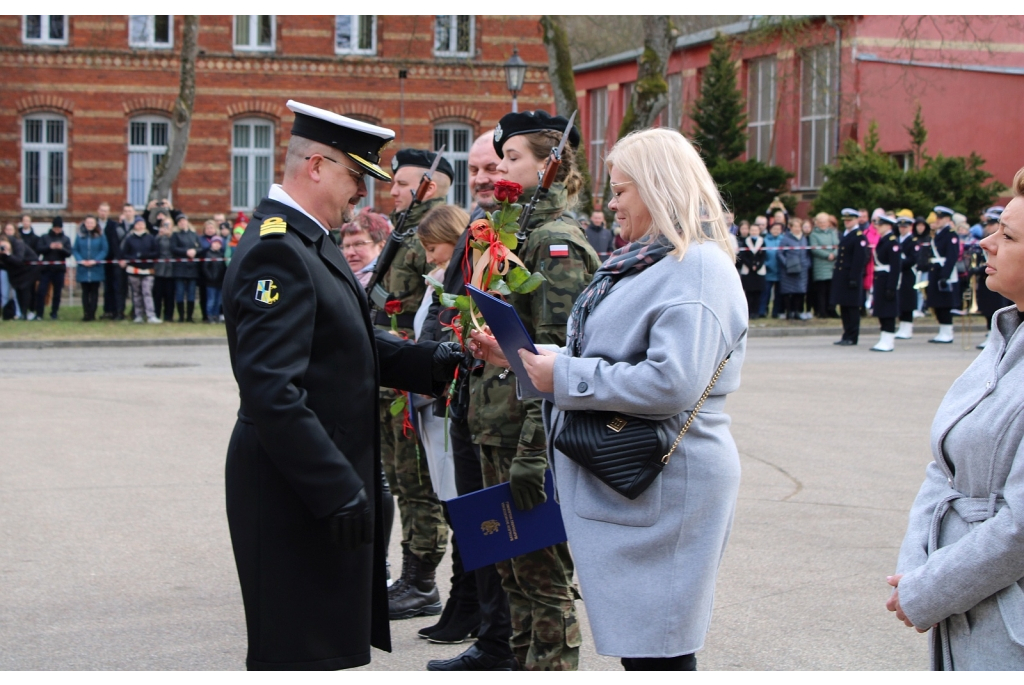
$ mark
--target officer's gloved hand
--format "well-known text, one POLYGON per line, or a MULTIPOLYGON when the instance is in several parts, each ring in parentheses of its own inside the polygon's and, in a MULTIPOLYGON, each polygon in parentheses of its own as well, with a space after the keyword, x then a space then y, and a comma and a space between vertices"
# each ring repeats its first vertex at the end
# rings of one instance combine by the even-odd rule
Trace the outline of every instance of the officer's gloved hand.
POLYGON ((895 299, 896 295, 896 291, 892 289, 887 289, 884 294, 886 300, 891 301, 895 299))
POLYGON ((447 384, 451 382, 456 369, 465 358, 459 343, 455 342, 442 342, 436 347, 433 357, 432 378, 435 383, 447 384))
POLYGON ((852 279, 848 281, 848 287, 851 289, 856 289, 858 286, 858 282, 856 279, 852 279))
POLYGON ((360 488, 355 497, 349 502, 338 509, 327 518, 329 534, 333 542, 343 550, 352 550, 363 544, 371 543, 373 539, 373 521, 371 516, 369 502, 364 488, 360 488))
POLYGON ((534 456, 520 455, 515 457, 512 461, 510 467, 510 486, 514 502, 517 508, 523 511, 527 511, 546 501, 547 497, 544 486, 547 462, 545 457, 542 453, 534 456))

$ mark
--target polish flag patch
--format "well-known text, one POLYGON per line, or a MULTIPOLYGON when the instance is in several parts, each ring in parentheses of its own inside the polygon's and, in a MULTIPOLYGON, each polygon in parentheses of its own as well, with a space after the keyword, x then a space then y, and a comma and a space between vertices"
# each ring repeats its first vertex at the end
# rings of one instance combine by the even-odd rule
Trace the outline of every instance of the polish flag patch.
POLYGON ((567 244, 561 244, 559 245, 549 245, 549 253, 551 257, 569 257, 569 249, 567 244))

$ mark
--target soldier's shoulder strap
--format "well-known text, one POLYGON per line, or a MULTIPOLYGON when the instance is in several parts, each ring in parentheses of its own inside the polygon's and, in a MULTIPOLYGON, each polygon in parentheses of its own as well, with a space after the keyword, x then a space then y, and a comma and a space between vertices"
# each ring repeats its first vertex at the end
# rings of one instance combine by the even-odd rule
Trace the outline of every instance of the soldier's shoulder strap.
POLYGON ((267 215, 260 225, 259 232, 260 238, 263 239, 284 235, 287 231, 287 221, 283 215, 267 215))

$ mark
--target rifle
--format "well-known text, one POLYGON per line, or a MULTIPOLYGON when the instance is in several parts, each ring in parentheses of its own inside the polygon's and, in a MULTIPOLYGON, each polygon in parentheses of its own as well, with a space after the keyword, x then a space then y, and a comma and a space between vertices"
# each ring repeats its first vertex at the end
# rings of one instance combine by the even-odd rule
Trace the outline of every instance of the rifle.
POLYGON ((383 310, 386 302, 390 294, 381 283, 387 274, 401 245, 408 236, 412 234, 413 230, 405 231, 404 227, 411 211, 423 201, 446 146, 442 145, 435 153, 435 158, 431 166, 423 175, 416 191, 412 193, 412 201, 407 209, 399 215, 396 224, 376 262, 371 279, 367 287, 367 293, 370 300, 371 309, 383 310))
POLYGON ((577 112, 575 110, 568 122, 567 126, 557 147, 553 147, 547 161, 543 172, 538 173, 538 185, 530 201, 524 208, 520 216, 519 222, 520 230, 517 234, 518 240, 523 241, 527 238, 526 232, 530 218, 538 202, 547 195, 560 166, 562 159, 562 153, 570 135, 577 112))

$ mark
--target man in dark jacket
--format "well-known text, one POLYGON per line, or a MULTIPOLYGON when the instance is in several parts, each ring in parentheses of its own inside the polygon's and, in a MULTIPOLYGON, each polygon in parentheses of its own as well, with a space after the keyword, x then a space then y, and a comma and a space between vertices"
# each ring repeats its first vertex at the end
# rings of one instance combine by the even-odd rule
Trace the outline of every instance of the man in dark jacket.
POLYGON ((151 324, 159 324, 163 321, 156 316, 153 299, 154 267, 152 260, 158 257, 158 248, 155 237, 147 231, 144 217, 137 216, 132 232, 126 237, 122 246, 121 260, 118 265, 125 269, 132 296, 133 307, 135 312, 134 323, 141 323, 145 321, 151 324))
POLYGON ((365 293, 326 230, 350 220, 356 203, 366 195, 365 172, 385 181, 391 178, 379 167, 380 153, 394 132, 291 101, 287 104, 295 114, 282 185, 274 185, 259 206, 236 249, 224 280, 224 309, 231 362, 239 388, 240 410, 228 449, 225 477, 227 514, 245 610, 248 634, 247 668, 284 670, 352 668, 370 663, 370 647, 391 651, 382 506, 378 386, 384 385, 424 394, 439 394, 461 358, 456 344, 409 343, 372 327, 365 293))
MULTIPOLYGON (((106 265, 104 284, 104 313, 101 318, 106 319, 123 320, 126 296, 126 282, 123 270, 113 261, 106 265)), ((134 221, 134 207, 129 203, 125 203, 123 209, 124 221, 116 221, 108 217, 109 207, 108 203, 101 203, 99 210, 100 225, 108 243, 108 260, 120 260, 120 246, 131 229, 131 225, 134 221)))
POLYGON ((589 225, 585 229, 586 237, 591 246, 598 254, 601 259, 606 259, 609 254, 614 250, 614 235, 605 225, 605 220, 603 212, 599 211, 594 211, 591 216, 589 225))
POLYGON ((54 217, 50 231, 39 239, 38 244, 40 249, 37 250, 40 260, 57 262, 56 264, 44 265, 40 273, 40 278, 36 298, 36 319, 42 319, 44 313, 46 294, 52 284, 53 290, 50 319, 57 320, 66 272, 65 260, 72 255, 72 245, 68 236, 64 234, 62 217, 54 217))
POLYGON ((858 344, 860 321, 860 309, 863 304, 863 283, 865 270, 870 251, 864 232, 859 226, 859 211, 852 208, 846 208, 841 211, 845 232, 840 239, 831 286, 831 306, 839 306, 844 330, 841 339, 833 344, 844 346, 851 346, 858 344))

